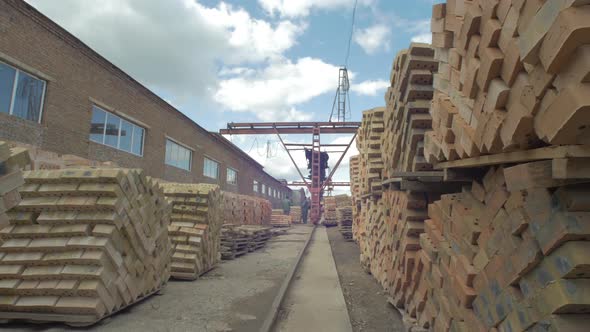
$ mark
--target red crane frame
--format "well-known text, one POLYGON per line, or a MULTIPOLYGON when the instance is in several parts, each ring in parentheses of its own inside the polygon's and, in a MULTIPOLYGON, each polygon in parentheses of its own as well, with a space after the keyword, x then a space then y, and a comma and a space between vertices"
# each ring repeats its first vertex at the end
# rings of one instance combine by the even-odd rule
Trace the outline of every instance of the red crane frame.
POLYGON ((294 182, 289 185, 303 185, 307 187, 311 195, 311 212, 310 216, 311 220, 314 224, 318 223, 321 217, 321 195, 325 188, 328 184, 342 186, 347 185, 347 183, 332 183, 331 179, 356 137, 360 122, 276 122, 272 123, 229 123, 226 129, 219 130, 221 135, 261 135, 276 134, 296 169, 304 182, 294 182), (345 147, 344 151, 329 151, 332 152, 342 152, 342 154, 326 179, 322 182, 320 178, 320 155, 322 147, 345 147), (297 165, 290 151, 301 150, 306 147, 311 147, 312 151, 311 172, 311 183, 307 180, 297 165), (321 133, 326 134, 354 134, 349 144, 321 144, 321 133), (312 144, 286 144, 280 134, 312 134, 312 144))

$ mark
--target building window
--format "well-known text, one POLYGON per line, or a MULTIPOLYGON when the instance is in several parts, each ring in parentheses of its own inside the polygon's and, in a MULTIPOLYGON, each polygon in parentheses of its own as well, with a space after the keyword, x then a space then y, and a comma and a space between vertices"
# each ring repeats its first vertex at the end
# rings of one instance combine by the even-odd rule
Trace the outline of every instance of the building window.
POLYGON ((0 112, 8 114, 31 121, 40 122, 42 112, 43 102, 46 86, 46 82, 36 78, 22 71, 1 62, 0 63, 0 112))
POLYGON ((254 192, 258 192, 259 186, 258 182, 254 180, 253 183, 253 190, 254 192))
POLYGON ((262 189, 261 191, 263 195, 267 195, 266 185, 264 184, 262 184, 262 189))
POLYGON ((228 184, 236 185, 237 183, 237 171, 231 168, 227 168, 227 179, 226 179, 228 184))
POLYGON ((191 171, 192 157, 192 151, 189 149, 167 138, 166 143, 166 151, 165 164, 176 167, 187 171, 191 171))
POLYGON ((127 152, 140 156, 143 155, 144 128, 138 126, 125 120, 114 114, 107 112, 96 106, 93 106, 90 133, 90 140, 94 142, 102 144, 127 152))
POLYGON ((212 160, 205 157, 204 160, 204 176, 215 179, 217 179, 219 175, 219 164, 216 162, 212 160))

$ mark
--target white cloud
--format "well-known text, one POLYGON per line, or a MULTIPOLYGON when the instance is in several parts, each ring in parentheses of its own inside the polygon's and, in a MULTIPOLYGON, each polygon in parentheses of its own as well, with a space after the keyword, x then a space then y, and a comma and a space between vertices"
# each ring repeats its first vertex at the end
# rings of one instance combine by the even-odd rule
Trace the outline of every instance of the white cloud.
POLYGON ((412 42, 422 43, 426 43, 430 44, 432 41, 432 34, 430 30, 430 20, 421 20, 410 23, 412 24, 407 25, 409 26, 408 31, 414 35, 410 38, 412 42))
POLYGON ((302 58, 295 62, 284 58, 272 62, 265 68, 244 75, 238 74, 221 81, 219 87, 214 96, 215 100, 229 110, 237 112, 251 112, 257 115, 259 119, 266 121, 291 121, 295 120, 302 121, 309 120, 311 115, 297 110, 295 106, 309 101, 314 98, 328 92, 335 91, 337 84, 338 67, 314 58, 302 58))
MULTIPOLYGON (((344 8, 347 9, 352 9, 355 0, 258 0, 259 3, 265 11, 272 15, 278 14, 283 17, 307 17, 313 9, 325 9, 323 10, 344 8)), ((359 6, 368 6, 373 4, 375 0, 360 0, 358 3, 359 6)))
POLYGON ((209 7, 192 0, 113 0, 91 1, 67 0, 26 0, 32 5, 72 33, 115 64, 149 87, 181 99, 197 96, 204 97, 217 86, 218 62, 236 66, 242 64, 260 63, 279 57, 296 43, 296 39, 305 29, 305 24, 297 24, 287 20, 280 20, 275 23, 253 18, 246 10, 221 2, 216 7, 209 7))
POLYGON ((353 38, 356 43, 361 46, 366 53, 371 55, 376 53, 381 50, 390 50, 390 41, 391 31, 388 25, 382 24, 378 24, 364 29, 360 29, 355 31, 353 38))
POLYGON ((421 43, 425 43, 430 44, 432 41, 432 34, 430 33, 424 33, 426 34, 422 34, 414 36, 411 39, 412 42, 421 43))
POLYGON ((385 80, 368 80, 370 81, 365 81, 358 84, 351 84, 351 90, 359 95, 374 96, 388 88, 392 84, 385 80))

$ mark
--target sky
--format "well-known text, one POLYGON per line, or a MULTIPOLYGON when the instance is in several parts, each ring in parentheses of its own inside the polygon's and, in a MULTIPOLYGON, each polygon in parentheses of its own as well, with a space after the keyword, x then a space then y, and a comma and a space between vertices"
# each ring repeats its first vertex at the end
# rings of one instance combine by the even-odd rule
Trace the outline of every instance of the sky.
MULTIPOLYGON (((215 132, 232 122, 301 121, 328 121, 338 83, 339 70, 345 62, 355 0, 197 0, 112 0, 90 1, 68 0, 26 0, 31 5, 50 18, 203 127, 215 132)), ((362 111, 384 105, 384 93, 388 86, 391 64, 396 54, 413 42, 430 42, 430 17, 434 0, 358 0, 349 58, 347 65, 351 83, 350 99, 351 121, 360 121, 362 111)), ((233 136, 228 138, 262 164, 268 173, 278 178, 299 181, 299 175, 275 136, 233 136)), ((354 144, 334 176, 334 181, 349 181, 348 158, 358 152, 354 144)), ((344 135, 324 135, 321 142, 334 143, 348 143, 352 137, 344 135)), ((311 143, 311 135, 290 135, 283 138, 289 142, 311 143)), ((295 152, 294 157, 303 170, 306 160, 302 152, 295 152)), ((340 154, 334 153, 329 160, 332 167, 340 154)))

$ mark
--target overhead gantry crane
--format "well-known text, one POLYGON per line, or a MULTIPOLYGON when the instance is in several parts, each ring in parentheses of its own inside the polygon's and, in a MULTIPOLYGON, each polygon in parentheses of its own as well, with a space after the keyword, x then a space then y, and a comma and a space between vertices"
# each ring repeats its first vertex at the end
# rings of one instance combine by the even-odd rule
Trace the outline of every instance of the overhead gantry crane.
POLYGON ((310 217, 312 222, 317 224, 320 219, 321 213, 321 197, 324 190, 327 186, 345 186, 351 184, 343 182, 331 182, 332 178, 356 137, 360 122, 276 122, 272 123, 229 123, 226 129, 219 130, 221 135, 263 135, 276 134, 289 157, 301 177, 302 182, 293 182, 288 184, 291 186, 306 186, 311 195, 311 210, 310 217), (320 157, 322 148, 345 148, 341 151, 329 151, 332 153, 342 153, 329 175, 322 182, 320 176, 320 157), (291 153, 292 151, 303 150, 310 147, 312 152, 311 163, 311 177, 310 181, 306 178, 295 161, 291 153), (348 144, 321 144, 321 134, 352 134, 352 138, 348 144), (285 143, 282 136, 287 134, 292 135, 312 134, 312 144, 285 143))

